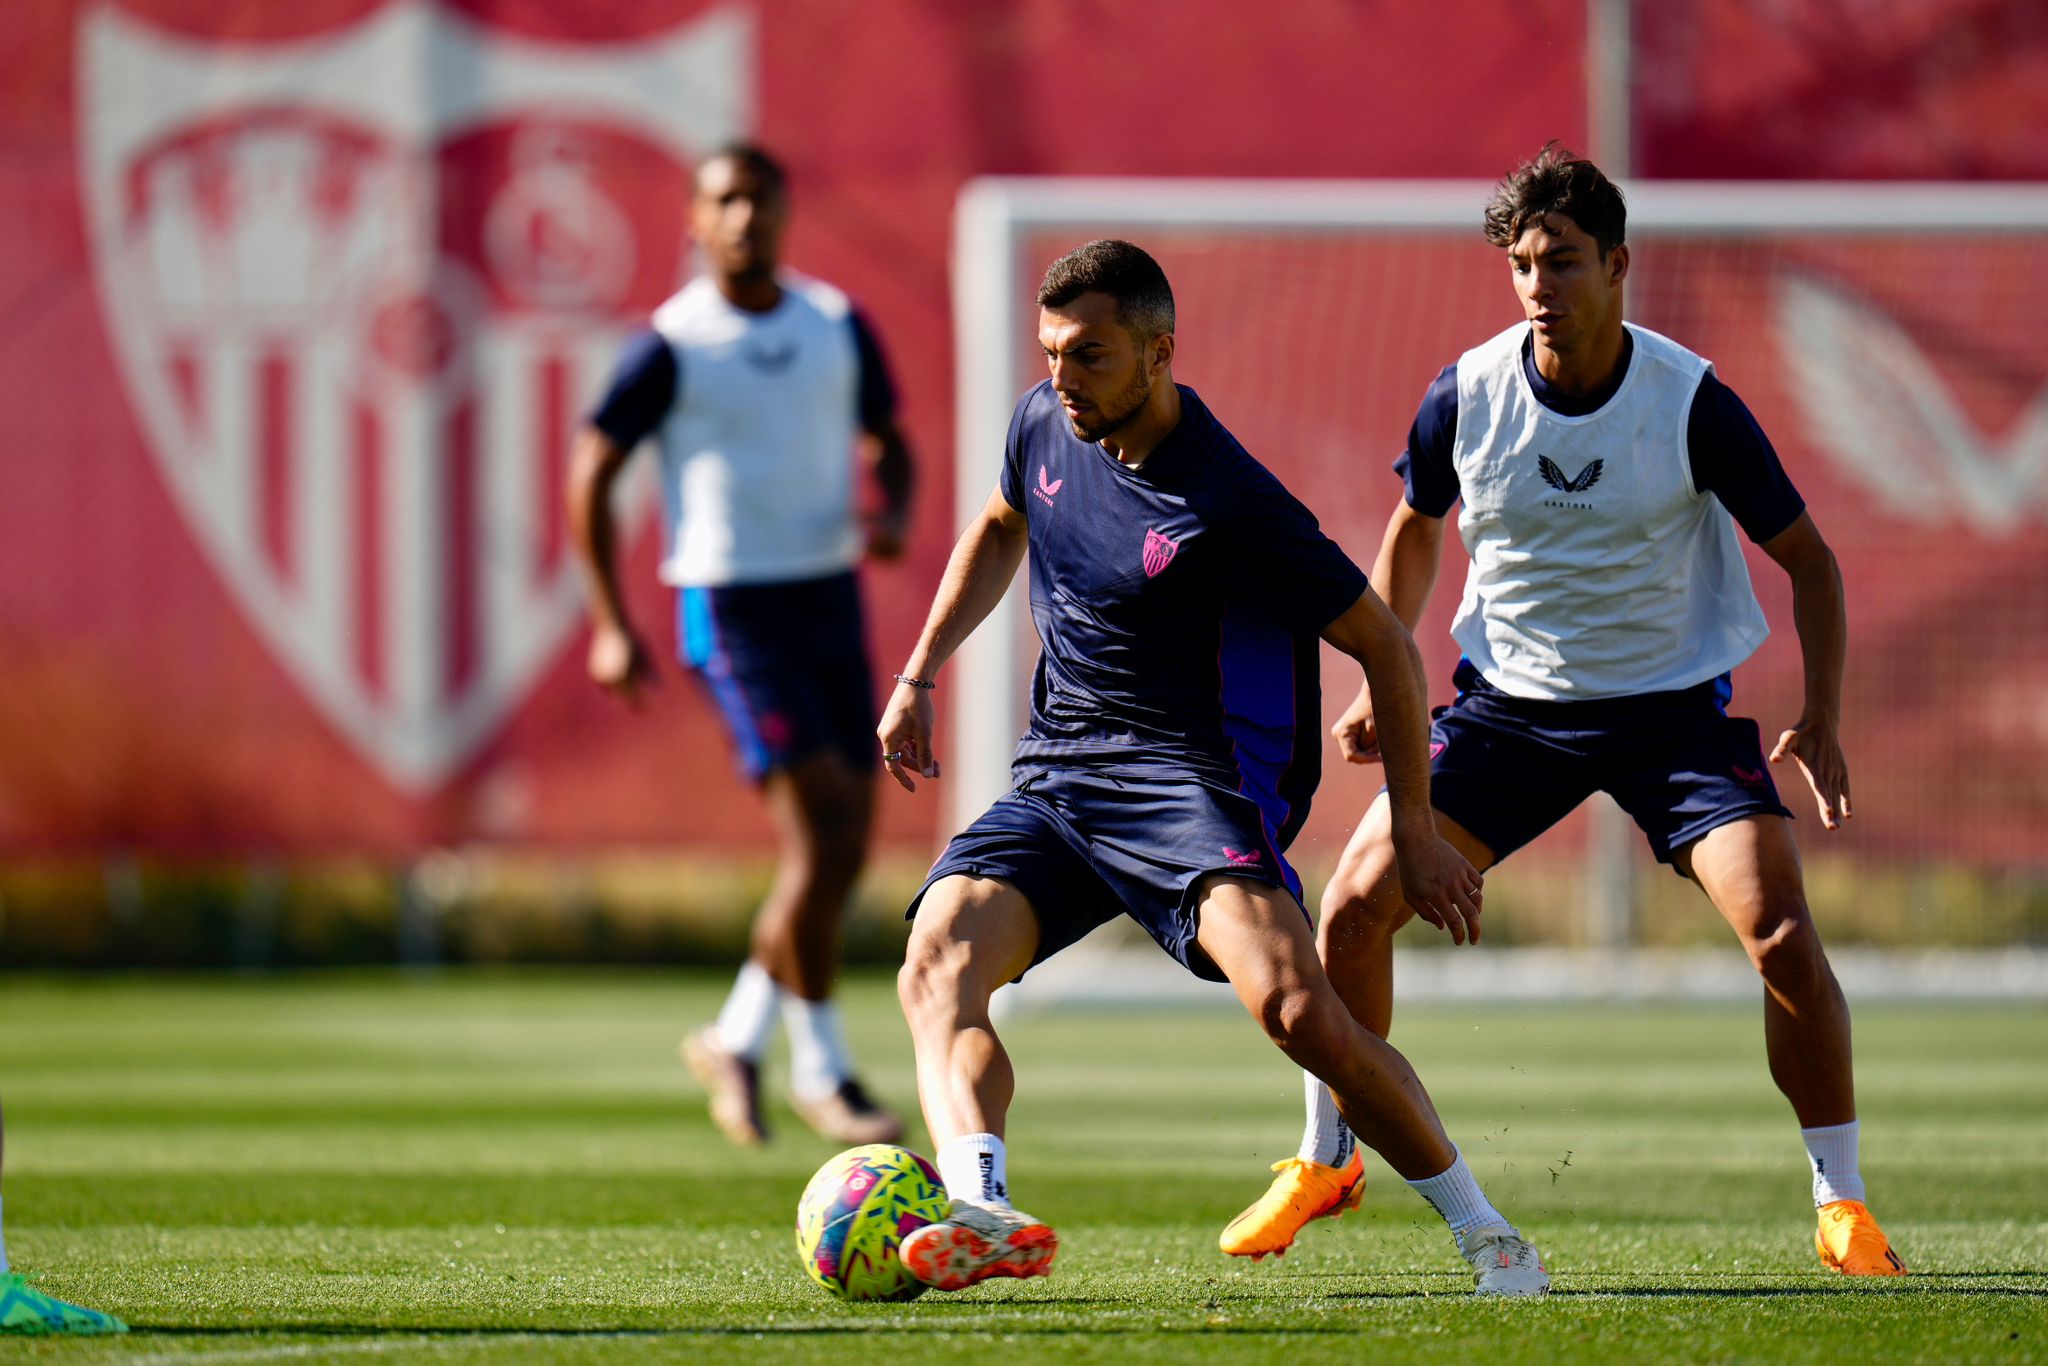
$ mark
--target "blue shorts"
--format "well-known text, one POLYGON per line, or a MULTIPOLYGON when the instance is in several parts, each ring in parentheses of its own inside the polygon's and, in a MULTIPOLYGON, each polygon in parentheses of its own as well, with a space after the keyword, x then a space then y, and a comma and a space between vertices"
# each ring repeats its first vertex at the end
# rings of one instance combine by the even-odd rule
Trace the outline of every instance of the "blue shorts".
POLYGON ((1128 915, 1181 964, 1203 980, 1222 981, 1224 976, 1196 943, 1198 911, 1191 890, 1208 873, 1228 873, 1282 887, 1300 903, 1301 881, 1276 848, 1258 804, 1238 790, 1200 777, 1141 770, 1078 767, 1025 770, 1014 788, 948 844, 910 905, 906 918, 914 918, 925 894, 939 879, 960 874, 1005 880, 1018 888, 1030 903, 1040 931, 1033 967, 1119 915, 1128 915))
POLYGON ((858 581, 850 571, 822 578, 777 583, 682 589, 678 594, 679 656, 719 709, 735 749, 736 764, 752 783, 819 752, 837 752, 858 772, 871 771, 877 762, 876 713, 858 581))
POLYGON ((1719 826, 1751 814, 1793 815, 1778 799, 1754 720, 1728 716, 1726 676, 1687 689, 1610 699, 1559 701, 1514 698, 1490 686, 1470 663, 1462 659, 1453 678, 1460 692, 1453 704, 1433 711, 1431 783, 1432 805, 1487 845, 1498 860, 1535 839, 1597 791, 1608 792, 1644 831, 1659 862, 1672 863, 1675 851, 1719 826))

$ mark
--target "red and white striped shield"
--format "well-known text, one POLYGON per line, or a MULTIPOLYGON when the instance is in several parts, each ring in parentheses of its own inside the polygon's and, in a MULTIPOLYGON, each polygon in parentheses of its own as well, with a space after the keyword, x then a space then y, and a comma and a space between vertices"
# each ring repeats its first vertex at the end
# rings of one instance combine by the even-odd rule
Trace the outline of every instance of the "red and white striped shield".
POLYGON ((687 167, 694 153, 739 131, 751 106, 752 36, 746 20, 728 11, 634 44, 568 45, 497 35, 444 7, 401 0, 338 32, 287 43, 205 43, 157 29, 111 4, 88 9, 78 40, 84 181, 101 307, 154 456, 175 501, 245 613, 321 711, 398 787, 434 788, 493 734, 574 630, 581 592, 557 507, 566 445, 631 327, 685 274, 687 167))

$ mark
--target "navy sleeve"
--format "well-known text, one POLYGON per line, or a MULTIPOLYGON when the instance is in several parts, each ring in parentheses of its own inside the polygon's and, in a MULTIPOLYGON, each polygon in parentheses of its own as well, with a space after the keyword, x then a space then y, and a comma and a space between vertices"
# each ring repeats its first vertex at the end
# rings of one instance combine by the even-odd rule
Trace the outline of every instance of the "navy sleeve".
POLYGON ((1460 485, 1453 461, 1458 411, 1456 364, 1444 368, 1428 388, 1409 431, 1406 447, 1392 467, 1404 480, 1407 504, 1423 515, 1440 518, 1447 515, 1460 496, 1460 485))
POLYGON ((863 431, 876 432, 892 423, 897 413, 898 397, 886 358, 876 333, 858 308, 849 311, 849 322, 855 341, 859 360, 858 419, 863 431))
POLYGON ((1368 577, 1320 528, 1315 515, 1266 469, 1248 460, 1249 469, 1230 491, 1232 523, 1239 546, 1233 549, 1230 573, 1277 617, 1295 631, 1319 633, 1352 606, 1368 587, 1368 577))
POLYGON ((650 330, 637 335, 629 341, 615 370, 609 388, 590 417, 590 423, 622 448, 628 451, 661 426, 673 405, 681 378, 674 350, 662 336, 650 330))
POLYGON ((1743 401, 1711 372, 1703 378, 1694 396, 1687 424, 1688 455, 1694 488, 1717 497, 1751 541, 1761 544, 1788 529, 1805 510, 1805 502, 1788 477, 1773 446, 1743 401))
POLYGON ((1026 511, 1027 490, 1024 469, 1023 439, 1029 410, 1045 384, 1041 383, 1025 394, 1014 409, 1007 436, 1000 480, 1000 492, 1012 508, 1020 512, 1026 511))

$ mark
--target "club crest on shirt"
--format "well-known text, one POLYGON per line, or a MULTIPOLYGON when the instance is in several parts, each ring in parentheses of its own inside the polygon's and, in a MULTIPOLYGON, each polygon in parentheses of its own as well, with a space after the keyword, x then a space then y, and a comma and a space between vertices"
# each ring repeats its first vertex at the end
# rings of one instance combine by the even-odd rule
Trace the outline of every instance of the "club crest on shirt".
POLYGON ((1179 548, 1179 542, 1148 527, 1143 548, 1143 566, 1148 577, 1155 577, 1171 564, 1179 548))

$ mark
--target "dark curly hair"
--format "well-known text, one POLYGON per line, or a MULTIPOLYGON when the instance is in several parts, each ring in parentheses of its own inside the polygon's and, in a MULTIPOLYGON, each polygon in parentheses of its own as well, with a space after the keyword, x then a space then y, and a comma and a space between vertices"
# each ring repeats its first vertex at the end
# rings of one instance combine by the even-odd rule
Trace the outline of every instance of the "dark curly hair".
POLYGON ((1554 215, 1568 219, 1593 238, 1603 259, 1626 240, 1626 206, 1621 192, 1596 165, 1552 141, 1500 182, 1485 211, 1485 234, 1490 244, 1509 249, 1528 228, 1554 215))

